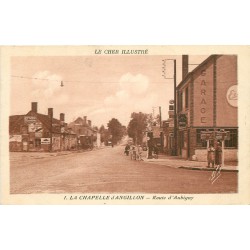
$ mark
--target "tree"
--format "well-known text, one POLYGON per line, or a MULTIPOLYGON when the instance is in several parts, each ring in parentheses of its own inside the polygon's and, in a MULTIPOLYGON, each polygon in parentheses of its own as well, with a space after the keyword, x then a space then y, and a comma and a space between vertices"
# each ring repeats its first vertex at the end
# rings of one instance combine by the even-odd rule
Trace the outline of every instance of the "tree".
POLYGON ((148 119, 149 115, 141 112, 137 113, 133 112, 131 115, 131 119, 128 125, 128 130, 127 128, 128 136, 132 138, 136 144, 141 144, 143 139, 143 135, 147 127, 148 123, 148 119))
POLYGON ((113 144, 117 144, 117 142, 121 140, 123 136, 123 129, 122 124, 115 118, 113 118, 108 122, 107 127, 108 125, 108 130, 110 133, 112 137, 112 139, 111 139, 113 144))
POLYGON ((100 138, 101 136, 101 142, 104 142, 106 144, 111 135, 109 131, 107 130, 109 129, 105 129, 104 125, 100 125, 102 126, 99 128, 100 138))

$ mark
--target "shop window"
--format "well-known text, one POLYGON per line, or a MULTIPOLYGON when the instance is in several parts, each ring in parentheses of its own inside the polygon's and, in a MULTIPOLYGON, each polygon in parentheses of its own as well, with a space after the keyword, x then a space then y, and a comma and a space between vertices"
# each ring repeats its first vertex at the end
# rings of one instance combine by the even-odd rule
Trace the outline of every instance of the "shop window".
POLYGON ((201 133, 202 131, 206 131, 206 129, 197 129, 196 132, 196 146, 199 148, 205 148, 207 147, 207 143, 206 140, 201 140, 201 133))
POLYGON ((207 141, 205 140, 201 140, 201 132, 204 131, 214 131, 214 129, 207 129, 209 130, 205 129, 196 129, 196 146, 199 148, 206 148, 207 146, 207 141))
MULTIPOLYGON (((225 131, 229 131, 230 133, 230 140, 225 140, 225 148, 237 148, 238 146, 238 130, 236 129, 225 129, 225 131)), ((207 143, 206 140, 201 140, 201 132, 203 131, 207 131, 207 129, 197 129, 196 132, 196 146, 199 148, 205 148, 207 147, 207 143)), ((209 129, 209 131, 214 131, 213 129, 209 129)))
POLYGON ((230 133, 230 140, 225 140, 225 148, 237 148, 238 146, 238 130, 236 129, 227 129, 224 131, 229 131, 230 133))

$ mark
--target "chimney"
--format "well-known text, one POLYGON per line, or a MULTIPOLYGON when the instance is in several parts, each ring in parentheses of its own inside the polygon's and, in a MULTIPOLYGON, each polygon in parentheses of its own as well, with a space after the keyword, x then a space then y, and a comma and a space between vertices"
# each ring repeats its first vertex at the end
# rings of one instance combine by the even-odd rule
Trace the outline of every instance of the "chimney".
POLYGON ((87 116, 84 116, 84 125, 87 125, 87 116))
POLYGON ((88 126, 91 127, 91 120, 88 120, 88 126))
POLYGON ((51 120, 53 119, 53 108, 48 108, 48 115, 51 120))
POLYGON ((60 113, 60 121, 63 122, 65 121, 65 114, 64 113, 60 113))
POLYGON ((182 80, 185 78, 188 73, 188 63, 189 59, 188 55, 182 55, 182 80))
POLYGON ((37 102, 32 102, 31 105, 31 110, 36 113, 37 113, 37 102))

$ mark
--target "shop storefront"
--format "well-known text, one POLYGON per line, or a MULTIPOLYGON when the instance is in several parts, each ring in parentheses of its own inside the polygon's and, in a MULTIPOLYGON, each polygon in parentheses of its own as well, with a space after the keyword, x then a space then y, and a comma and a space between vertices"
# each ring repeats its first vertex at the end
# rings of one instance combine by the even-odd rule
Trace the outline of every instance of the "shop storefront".
POLYGON ((238 149, 238 131, 237 88, 237 56, 233 55, 212 55, 191 72, 187 74, 181 83, 177 87, 177 107, 178 153, 182 158, 202 161, 206 161, 207 147, 209 143, 215 143, 222 140, 225 147, 225 161, 236 161, 238 149), (204 132, 209 132, 213 136, 208 140, 203 136, 204 132), (224 138, 219 136, 222 132, 226 132, 228 136, 224 138))

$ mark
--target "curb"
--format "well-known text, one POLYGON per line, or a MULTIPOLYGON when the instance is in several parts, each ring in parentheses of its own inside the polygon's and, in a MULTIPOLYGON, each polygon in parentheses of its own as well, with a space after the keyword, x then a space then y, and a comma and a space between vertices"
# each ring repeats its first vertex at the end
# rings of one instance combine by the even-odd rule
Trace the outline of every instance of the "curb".
MULTIPOLYGON (((214 171, 217 169, 213 168, 205 168, 193 167, 189 167, 181 166, 177 168, 182 169, 192 170, 207 171, 214 171)), ((236 169, 231 169, 233 170, 229 169, 222 169, 219 171, 224 172, 238 172, 238 170, 236 169)))
MULTIPOLYGON (((158 165, 170 167, 174 168, 183 169, 192 170, 207 171, 213 171, 217 170, 215 168, 211 168, 197 167, 191 167, 183 166, 175 167, 170 165, 158 164, 156 165, 158 165)), ((238 169, 221 169, 221 172, 238 172, 238 169)), ((146 161, 143 159, 142 159, 144 162, 149 163, 155 164, 157 162, 155 161, 146 161)))

